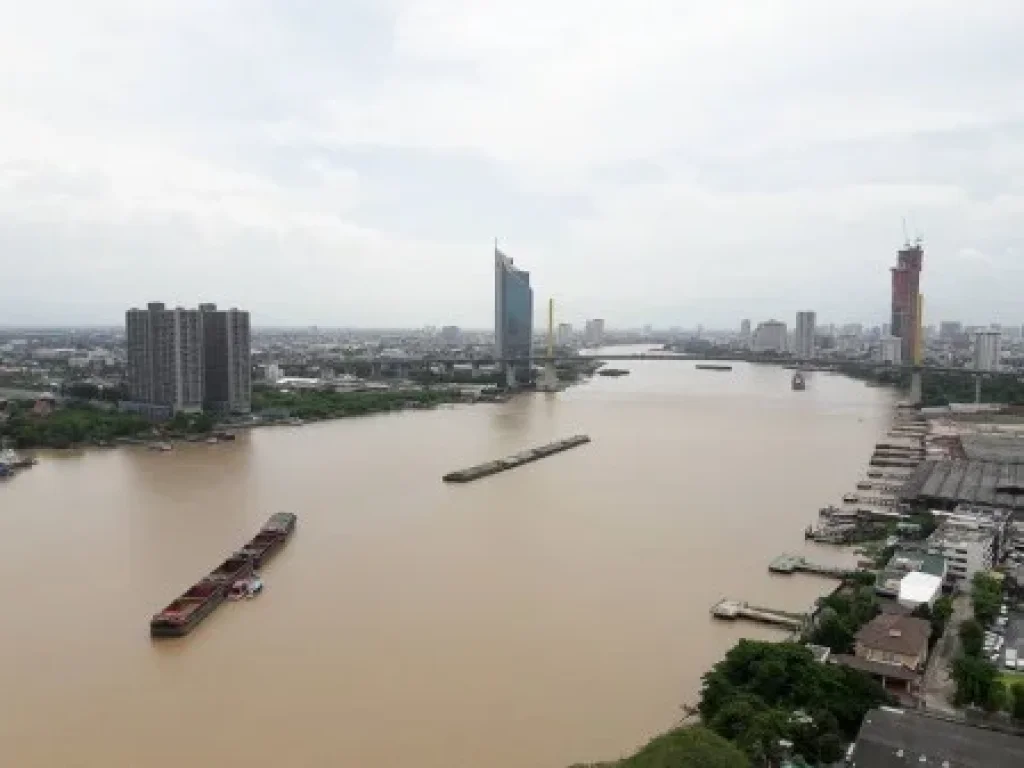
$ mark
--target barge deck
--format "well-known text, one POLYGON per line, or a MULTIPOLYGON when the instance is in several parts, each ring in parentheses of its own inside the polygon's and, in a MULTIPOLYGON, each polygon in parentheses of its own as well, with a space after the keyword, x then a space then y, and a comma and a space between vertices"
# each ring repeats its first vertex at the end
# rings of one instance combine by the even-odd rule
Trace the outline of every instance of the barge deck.
POLYGON ((503 459, 487 462, 464 469, 451 472, 442 477, 445 482, 465 483, 515 468, 520 466, 590 442, 590 437, 586 435, 577 435, 535 448, 527 450, 503 459))
POLYGON ((150 620, 150 632, 152 637, 179 637, 188 634, 205 618, 225 601, 233 584, 237 581, 253 577, 256 570, 262 567, 283 545, 294 531, 298 517, 292 513, 275 513, 243 548, 228 558, 209 574, 188 589, 150 620))

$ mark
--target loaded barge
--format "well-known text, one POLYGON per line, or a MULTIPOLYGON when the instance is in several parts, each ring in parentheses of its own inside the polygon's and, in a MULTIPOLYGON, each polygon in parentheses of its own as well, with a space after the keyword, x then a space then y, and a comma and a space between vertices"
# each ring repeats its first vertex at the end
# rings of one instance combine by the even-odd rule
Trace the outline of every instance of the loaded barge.
POLYGON ((223 602, 236 582, 252 578, 256 570, 262 567, 283 545, 294 531, 298 517, 292 513, 275 513, 243 548, 231 556, 213 571, 187 590, 151 619, 150 628, 152 637, 176 637, 186 635, 223 602))
POLYGON ((524 451, 509 457, 488 462, 464 469, 451 472, 443 476, 444 482, 456 482, 461 483, 468 482, 514 468, 590 442, 590 437, 586 435, 576 435, 546 445, 524 451))

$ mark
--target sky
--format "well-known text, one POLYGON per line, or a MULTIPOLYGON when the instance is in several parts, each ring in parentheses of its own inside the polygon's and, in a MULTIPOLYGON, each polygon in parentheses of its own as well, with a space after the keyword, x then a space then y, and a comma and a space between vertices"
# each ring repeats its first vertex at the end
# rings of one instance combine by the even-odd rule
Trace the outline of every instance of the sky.
POLYGON ((191 306, 203 301, 251 309, 255 325, 415 327, 427 324, 493 325, 493 240, 531 274, 538 314, 552 296, 560 322, 603 316, 610 326, 735 326, 741 318, 792 320, 797 309, 817 309, 820 321, 882 323, 888 319, 891 267, 906 229, 925 242, 925 321, 1024 323, 1024 4, 1017 0, 816 0, 622 0, 37 0, 0 4, 0 324, 120 323, 125 309, 154 300, 191 306))

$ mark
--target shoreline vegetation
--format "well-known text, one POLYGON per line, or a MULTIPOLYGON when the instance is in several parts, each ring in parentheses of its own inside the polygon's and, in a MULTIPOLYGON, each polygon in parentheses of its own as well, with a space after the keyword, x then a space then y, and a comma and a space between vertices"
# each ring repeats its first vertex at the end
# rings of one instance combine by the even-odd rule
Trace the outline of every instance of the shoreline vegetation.
POLYGON ((467 403, 474 401, 458 388, 444 388, 363 392, 304 391, 282 392, 254 387, 252 400, 253 414, 258 420, 231 420, 220 422, 208 413, 180 414, 166 422, 152 423, 137 415, 117 411, 115 403, 72 402, 44 414, 34 412, 34 400, 16 400, 8 404, 7 419, 0 422, 0 442, 5 441, 17 449, 49 448, 62 449, 93 446, 110 447, 119 444, 184 441, 196 441, 212 435, 218 430, 283 424, 288 425, 417 409, 430 409, 445 404, 467 403))
POLYGON ((842 759, 847 744, 854 739, 867 712, 876 707, 895 703, 881 685, 866 674, 838 665, 818 663, 809 649, 796 642, 779 643, 742 639, 704 677, 697 707, 684 707, 687 717, 699 717, 699 723, 683 724, 657 736, 635 754, 617 761, 575 765, 570 768, 743 768, 753 765, 777 765, 787 759, 793 767, 830 764, 842 759))

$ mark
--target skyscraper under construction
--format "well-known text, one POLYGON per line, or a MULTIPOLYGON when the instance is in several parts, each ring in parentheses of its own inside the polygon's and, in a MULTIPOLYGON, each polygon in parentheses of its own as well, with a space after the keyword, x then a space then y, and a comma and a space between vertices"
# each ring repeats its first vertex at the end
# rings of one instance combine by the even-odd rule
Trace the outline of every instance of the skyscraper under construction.
POLYGON ((901 339, 901 359, 906 363, 920 363, 921 307, 920 282, 923 260, 923 248, 919 239, 912 243, 906 242, 898 254, 897 266, 891 268, 892 276, 892 311, 891 334, 901 339))

